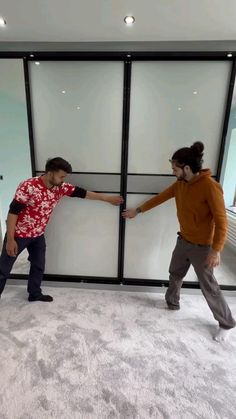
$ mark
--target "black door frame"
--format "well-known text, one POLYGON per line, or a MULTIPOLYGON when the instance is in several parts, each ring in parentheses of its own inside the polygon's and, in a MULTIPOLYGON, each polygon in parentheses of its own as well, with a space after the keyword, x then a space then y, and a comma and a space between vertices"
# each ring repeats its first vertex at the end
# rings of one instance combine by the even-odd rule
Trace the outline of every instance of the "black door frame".
MULTIPOLYGON (((227 51, 213 52, 135 52, 78 52, 58 51, 56 52, 23 51, 19 52, 0 52, 0 58, 8 58, 10 59, 19 58, 23 59, 28 124, 32 172, 33 177, 37 174, 35 166, 34 136, 33 131, 32 113, 29 72, 28 65, 29 61, 63 61, 124 61, 123 104, 122 139, 121 161, 120 186, 120 192, 125 198, 124 206, 120 208, 119 234, 118 253, 118 267, 117 278, 62 275, 44 275, 45 280, 61 282, 78 282, 104 284, 136 285, 141 286, 168 286, 168 280, 146 280, 135 278, 124 278, 123 274, 124 266, 125 226, 125 221, 121 216, 122 210, 126 203, 128 158, 129 123, 130 111, 130 101, 131 79, 132 61, 226 61, 230 61, 232 65, 223 124, 217 170, 216 179, 219 180, 222 168, 227 133, 231 107, 236 73, 236 61, 233 57, 227 58, 227 51)), ((198 282, 183 281, 183 287, 188 288, 199 288, 198 282)), ((223 290, 236 290, 236 286, 224 285, 220 285, 223 290)), ((25 279, 25 275, 19 274, 11 274, 11 278, 18 279, 25 279)), ((145 174, 148 176, 162 176, 159 174, 145 174)), ((93 172, 78 172, 81 173, 95 173, 93 172)), ((98 173, 101 174, 109 174, 107 173, 98 173)), ((231 54, 235 56, 235 52, 231 54)))

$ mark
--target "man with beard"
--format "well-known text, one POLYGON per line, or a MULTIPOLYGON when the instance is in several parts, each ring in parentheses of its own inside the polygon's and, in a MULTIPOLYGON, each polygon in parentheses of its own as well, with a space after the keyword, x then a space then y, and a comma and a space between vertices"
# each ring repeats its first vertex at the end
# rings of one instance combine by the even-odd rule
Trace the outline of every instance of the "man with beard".
POLYGON ((174 153, 171 160, 173 174, 177 177, 177 181, 168 188, 142 205, 135 209, 124 210, 123 218, 133 218, 139 214, 151 209, 170 199, 175 198, 180 229, 176 246, 173 253, 169 269, 169 286, 165 296, 168 310, 180 310, 180 291, 184 277, 192 264, 198 278, 202 292, 215 318, 220 325, 214 339, 218 341, 225 340, 230 331, 236 324, 213 273, 213 268, 220 264, 220 253, 223 248, 226 239, 227 221, 222 189, 219 183, 212 179, 210 169, 202 169, 204 144, 197 142, 190 147, 181 148, 174 153))
POLYGON ((114 205, 119 205, 123 202, 123 198, 119 196, 112 196, 88 191, 78 186, 74 186, 64 181, 67 175, 72 172, 71 164, 59 157, 47 160, 44 175, 32 178, 22 182, 17 189, 13 201, 11 202, 7 220, 7 232, 4 240, 2 252, 0 259, 0 297, 4 289, 6 282, 14 263, 21 252, 26 248, 29 254, 30 268, 28 283, 28 301, 35 301, 51 302, 54 299, 48 295, 44 295, 40 287, 44 272, 45 264, 45 254, 46 248, 44 232, 52 212, 59 200, 65 196, 104 201, 114 205))

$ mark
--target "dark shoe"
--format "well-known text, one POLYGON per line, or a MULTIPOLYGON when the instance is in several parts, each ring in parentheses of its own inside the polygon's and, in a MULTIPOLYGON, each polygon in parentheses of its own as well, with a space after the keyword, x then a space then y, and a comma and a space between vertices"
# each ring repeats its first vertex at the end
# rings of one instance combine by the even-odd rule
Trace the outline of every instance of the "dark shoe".
POLYGON ((53 301, 53 298, 49 295, 44 295, 42 294, 37 297, 28 296, 30 297, 28 297, 28 301, 32 302, 35 301, 51 302, 53 301))
POLYGON ((168 309, 171 310, 179 310, 180 308, 180 306, 178 305, 174 305, 170 303, 167 302, 168 309))

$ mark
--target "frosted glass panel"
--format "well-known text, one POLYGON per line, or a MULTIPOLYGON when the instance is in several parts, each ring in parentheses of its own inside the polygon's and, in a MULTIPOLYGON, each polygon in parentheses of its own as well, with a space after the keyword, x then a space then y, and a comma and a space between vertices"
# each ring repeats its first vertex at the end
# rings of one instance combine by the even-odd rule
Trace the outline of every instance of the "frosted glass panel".
POLYGON ((30 70, 32 105, 36 159, 36 167, 38 171, 44 170, 45 160, 50 157, 61 156, 71 163, 74 171, 113 172, 120 172, 120 164, 122 129, 123 83, 123 62, 83 62, 43 61, 37 66, 34 62, 30 62, 30 70))
POLYGON ((215 175, 217 166, 224 114, 228 90, 231 66, 231 62, 186 61, 148 62, 133 62, 132 67, 132 76, 130 126, 129 165, 128 169, 130 173, 158 173, 163 174, 170 173, 170 166, 168 160, 176 149, 185 146, 190 146, 195 140, 201 140, 205 145, 204 167, 210 167, 215 175))
POLYGON ((156 194, 161 192, 175 182, 176 178, 173 176, 154 176, 128 175, 127 189, 128 193, 131 192, 152 193, 156 194))
POLYGON ((63 198, 56 207, 46 230, 47 252, 46 273, 50 274, 69 275, 77 275, 117 277, 118 242, 119 216, 119 207, 115 207, 107 203, 85 200, 74 198, 63 198))
MULTIPOLYGON (((113 192, 120 194, 120 175, 115 175, 107 174, 109 175, 99 174, 74 174, 74 173, 67 176, 66 181, 73 185, 77 185, 87 190, 93 191, 106 192, 113 192)), ((42 174, 41 172, 37 172, 38 176, 42 174)))
MULTIPOLYGON (((125 252, 124 269, 124 278, 156 279, 165 280, 169 279, 168 269, 174 247, 175 247, 177 236, 177 231, 179 231, 179 227, 176 215, 175 200, 171 200, 143 214, 141 214, 134 219, 128 220, 126 222, 125 252)), ((127 208, 134 208, 152 197, 138 195, 129 195, 127 203, 127 208)), ((196 281, 196 275, 191 267, 185 278, 186 281, 196 281)))

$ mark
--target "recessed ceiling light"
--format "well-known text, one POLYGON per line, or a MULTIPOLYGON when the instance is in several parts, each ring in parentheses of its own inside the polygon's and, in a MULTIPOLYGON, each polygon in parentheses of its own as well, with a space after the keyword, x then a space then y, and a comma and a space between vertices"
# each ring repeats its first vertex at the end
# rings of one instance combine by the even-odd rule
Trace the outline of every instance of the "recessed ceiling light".
POLYGON ((64 90, 63 89, 62 94, 65 94, 67 92, 64 90))
POLYGON ((6 22, 4 18, 2 17, 0 17, 0 25, 1 27, 5 27, 6 26, 6 22))
POLYGON ((181 111, 183 109, 180 107, 178 107, 178 110, 181 111))
POLYGON ((35 56, 32 54, 30 54, 30 57, 33 58, 35 56))
POLYGON ((193 94, 196 95, 197 95, 198 92, 197 91, 193 91, 193 94))
POLYGON ((40 62, 36 61, 35 63, 36 65, 40 65, 40 62))
POLYGON ((132 56, 129 54, 126 56, 129 58, 132 56))
POLYGON ((229 53, 228 52, 227 57, 231 58, 229 57, 232 57, 232 53, 229 53))
POLYGON ((127 25, 131 25, 135 22, 135 18, 132 16, 126 16, 124 19, 124 20, 127 25))
POLYGON ((81 107, 77 106, 77 110, 80 110, 80 108, 81 107))

